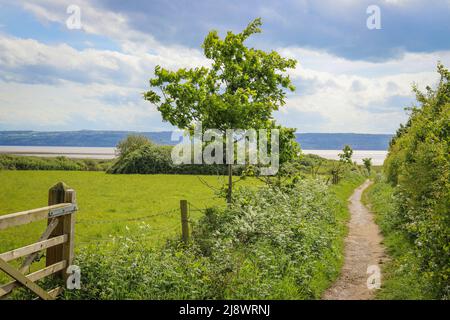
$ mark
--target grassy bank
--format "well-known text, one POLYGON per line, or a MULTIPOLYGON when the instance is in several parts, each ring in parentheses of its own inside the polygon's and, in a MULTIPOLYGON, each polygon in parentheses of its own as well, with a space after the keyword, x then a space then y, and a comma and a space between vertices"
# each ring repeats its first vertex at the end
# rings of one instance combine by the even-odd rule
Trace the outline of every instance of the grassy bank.
MULTIPOLYGON (((334 186, 317 185, 313 181, 302 183, 299 190, 282 200, 259 206, 253 195, 244 201, 256 201, 254 205, 261 214, 248 216, 248 210, 239 222, 232 219, 237 215, 224 209, 224 200, 214 196, 214 191, 200 182, 196 176, 176 175, 110 175, 99 172, 43 171, 0 171, 0 215, 46 205, 48 187, 61 180, 77 190, 80 209, 76 229, 76 248, 77 264, 82 266, 84 284, 90 283, 81 296, 69 294, 66 298, 130 298, 138 299, 155 298, 240 298, 303 299, 320 298, 321 294, 337 277, 343 261, 343 239, 346 233, 345 223, 348 219, 347 200, 354 188, 362 182, 363 178, 355 173, 334 186), (226 217, 219 225, 236 233, 230 239, 242 239, 230 247, 227 238, 211 229, 212 220, 203 216, 203 212, 192 210, 191 217, 195 221, 200 220, 194 229, 200 242, 206 239, 216 241, 216 245, 205 247, 218 248, 220 254, 212 258, 203 251, 199 253, 199 245, 187 249, 179 246, 179 199, 187 199, 197 208, 213 207, 218 217, 226 217), (266 236, 241 229, 258 221, 266 227, 266 236), (287 241, 285 245, 274 245, 279 241, 287 241), (253 244, 244 239, 248 236, 254 240, 253 244), (287 233, 294 238, 283 240, 287 233), (168 214, 151 216, 162 211, 168 214), (274 219, 270 224, 263 217, 274 219), (201 236, 200 230, 210 230, 201 236), (111 287, 105 286, 103 280, 108 282, 111 287), (144 288, 136 282, 146 284, 144 288), (291 218, 283 220, 283 215, 291 218)), ((37 223, 3 231, 0 235, 0 252, 35 241, 44 228, 44 224, 37 223)), ((203 179, 217 188, 221 182, 216 176, 204 176, 203 179)), ((254 186, 257 182, 253 178, 243 181, 244 186, 254 186)), ((252 192, 250 188, 246 188, 239 193, 252 192)))
POLYGON ((377 295, 377 299, 433 299, 431 284, 427 282, 426 276, 421 270, 421 265, 417 254, 411 241, 403 230, 399 226, 397 203, 394 198, 394 188, 379 176, 375 179, 375 183, 366 190, 363 196, 363 201, 370 206, 371 210, 375 213, 375 218, 377 223, 380 227, 384 237, 384 244, 387 248, 390 259, 383 267, 383 276, 381 289, 377 295))
MULTIPOLYGON (((76 190, 80 210, 77 214, 76 237, 77 246, 92 242, 108 239, 112 236, 125 235, 138 229, 144 224, 148 226, 146 243, 153 246, 163 242, 167 237, 177 234, 180 228, 179 199, 186 199, 197 207, 204 208, 208 206, 224 205, 224 200, 216 197, 213 190, 201 182, 197 176, 187 175, 110 175, 102 172, 58 171, 0 171, 0 215, 35 208, 46 206, 48 189, 59 181, 64 181, 68 185, 76 190)), ((31 243, 37 239, 44 229, 45 221, 2 231, 0 235, 0 251, 9 250, 16 247, 31 243)), ((222 181, 219 177, 209 176, 201 176, 212 187, 219 187, 222 181)), ((252 179, 238 183, 241 185, 252 184, 252 179)), ((198 211, 192 211, 192 217, 198 216, 198 211)))

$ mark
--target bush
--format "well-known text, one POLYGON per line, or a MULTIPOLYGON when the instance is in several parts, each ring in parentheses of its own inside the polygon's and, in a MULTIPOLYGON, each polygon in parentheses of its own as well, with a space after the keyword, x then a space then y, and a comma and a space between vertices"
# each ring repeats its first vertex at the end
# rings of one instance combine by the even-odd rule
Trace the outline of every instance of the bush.
MULTIPOLYGON (((178 165, 173 164, 171 157, 172 146, 160 146, 152 143, 148 143, 136 148, 135 150, 119 157, 113 165, 108 171, 108 173, 119 174, 203 174, 207 175, 211 174, 216 175, 227 175, 227 169, 226 165, 215 164, 209 165, 182 164, 178 165)), ((243 172, 243 166, 233 166, 234 174, 239 175, 243 172)))
POLYGON ((131 152, 120 156, 119 160, 110 168, 109 173, 166 173, 170 170, 171 164, 170 151, 170 147, 162 147, 152 144, 148 144, 142 146, 131 152))
POLYGON ((377 294, 377 298, 382 299, 432 299, 437 297, 434 288, 435 284, 426 277, 419 258, 414 244, 408 233, 403 230, 402 225, 404 220, 399 209, 399 200, 394 192, 395 189, 380 176, 376 176, 375 184, 368 189, 367 195, 371 205, 371 209, 375 212, 376 221, 385 237, 383 242, 386 246, 390 257, 383 269, 383 277, 382 290, 377 294))
POLYGON ((0 155, 0 168, 7 170, 66 170, 73 171, 71 170, 84 171, 98 171, 105 170, 110 166, 111 160, 78 159, 71 159, 64 157, 40 157, 24 156, 4 155, 0 155))
POLYGON ((135 134, 130 134, 124 139, 119 142, 116 147, 119 156, 124 157, 136 150, 144 146, 148 146, 153 144, 146 136, 135 134))
POLYGON ((420 106, 412 109, 412 113, 406 127, 401 127, 391 144, 384 168, 388 180, 396 187, 395 192, 398 204, 399 226, 415 246, 417 256, 420 260, 423 274, 434 286, 434 297, 442 297, 450 295, 450 147, 450 72, 441 65, 437 65, 441 79, 437 89, 433 90, 428 87, 426 93, 422 93, 415 88, 416 95, 420 106))
MULTIPOLYGON (((133 151, 121 152, 119 157, 109 169, 107 172, 113 174, 188 174, 211 175, 228 175, 228 169, 226 165, 220 164, 213 164, 209 165, 203 164, 183 164, 177 165, 173 164, 171 157, 172 146, 158 146, 145 138, 147 142, 139 146, 133 147, 133 151)), ((280 166, 279 175, 286 176, 303 176, 306 174, 311 174, 315 177, 319 174, 326 174, 329 168, 335 161, 325 159, 315 155, 306 154, 282 163, 280 166)), ((233 165, 233 175, 238 175, 247 174, 248 166, 247 168, 243 165, 233 165)), ((125 144, 122 140, 118 146, 125 144)))

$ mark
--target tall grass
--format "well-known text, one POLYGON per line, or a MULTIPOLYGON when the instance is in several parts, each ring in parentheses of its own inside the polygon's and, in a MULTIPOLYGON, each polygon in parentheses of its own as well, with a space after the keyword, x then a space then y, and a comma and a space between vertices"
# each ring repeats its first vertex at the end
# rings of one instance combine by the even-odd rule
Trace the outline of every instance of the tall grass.
POLYGON ((383 276, 381 289, 377 295, 377 299, 400 300, 410 299, 415 300, 436 298, 433 288, 433 283, 428 280, 422 267, 420 259, 417 253, 417 250, 408 234, 401 226, 401 219, 399 215, 398 203, 394 191, 395 189, 379 175, 375 180, 375 182, 364 194, 364 201, 369 204, 375 215, 376 222, 380 227, 384 237, 384 244, 387 248, 390 259, 383 267, 383 276))

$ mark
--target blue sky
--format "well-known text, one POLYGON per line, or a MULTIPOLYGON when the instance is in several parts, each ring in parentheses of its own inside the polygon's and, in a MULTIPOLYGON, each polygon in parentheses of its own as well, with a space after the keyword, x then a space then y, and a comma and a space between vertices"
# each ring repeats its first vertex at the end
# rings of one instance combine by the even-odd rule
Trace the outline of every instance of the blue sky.
POLYGON ((152 77, 155 64, 172 69, 210 64, 202 55, 200 44, 209 30, 216 29, 223 35, 228 30, 238 32, 257 16, 263 19, 263 33, 250 38, 248 45, 267 50, 278 50, 282 55, 298 59, 298 68, 289 72, 297 88, 296 92, 288 94, 287 105, 274 115, 281 124, 296 128, 300 132, 346 132, 391 133, 407 118, 404 108, 414 103, 411 85, 416 82, 420 88, 435 84, 438 79, 435 71, 437 60, 450 66, 450 0, 407 0, 241 1, 226 0, 212 1, 169 1, 69 0, 12 1, 0 0, 0 130, 79 130, 84 129, 157 131, 174 129, 163 121, 155 107, 142 99, 142 93, 148 89, 148 79, 152 77), (366 25, 368 5, 377 5, 380 9, 381 29, 369 30, 366 25), (79 6, 81 14, 81 29, 69 29, 66 25, 69 5, 79 6))

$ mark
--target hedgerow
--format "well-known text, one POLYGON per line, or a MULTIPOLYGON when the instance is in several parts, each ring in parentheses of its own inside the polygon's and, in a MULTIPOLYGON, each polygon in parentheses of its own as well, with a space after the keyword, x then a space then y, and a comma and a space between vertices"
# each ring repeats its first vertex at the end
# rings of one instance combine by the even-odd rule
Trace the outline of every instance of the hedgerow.
POLYGON ((386 176, 395 188, 395 194, 398 205, 397 217, 400 221, 398 226, 405 234, 414 246, 416 255, 421 262, 420 267, 422 274, 428 282, 433 284, 432 295, 438 298, 449 297, 450 293, 450 81, 450 72, 439 63, 438 70, 440 77, 440 81, 435 91, 428 86, 425 94, 414 88, 420 106, 411 109, 411 115, 406 125, 401 127, 391 144, 384 168, 386 176))
POLYGON ((18 156, 12 155, 0 155, 0 169, 7 170, 54 170, 77 171, 105 171, 111 164, 111 160, 78 159, 71 159, 63 156, 53 157, 18 156))

